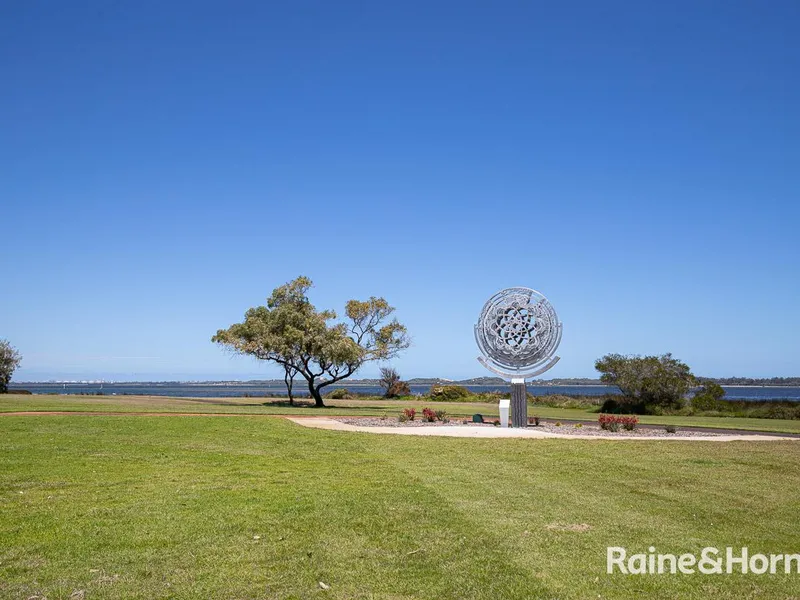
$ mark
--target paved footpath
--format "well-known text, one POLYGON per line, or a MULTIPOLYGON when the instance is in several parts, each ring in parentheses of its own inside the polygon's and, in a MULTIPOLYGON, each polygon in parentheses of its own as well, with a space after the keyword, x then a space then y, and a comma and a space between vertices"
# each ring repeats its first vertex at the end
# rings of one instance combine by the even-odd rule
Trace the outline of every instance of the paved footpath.
POLYGON ((590 435, 550 433, 532 428, 516 428, 456 426, 406 427, 384 427, 351 425, 331 418, 315 417, 285 417, 289 420, 300 425, 313 428, 350 432, 365 432, 382 434, 460 437, 481 438, 520 438, 543 439, 581 439, 617 441, 624 440, 696 441, 712 441, 716 442, 739 441, 796 441, 800 438, 789 438, 781 436, 756 434, 729 434, 709 436, 673 437, 667 438, 663 436, 632 436, 606 437, 590 435))

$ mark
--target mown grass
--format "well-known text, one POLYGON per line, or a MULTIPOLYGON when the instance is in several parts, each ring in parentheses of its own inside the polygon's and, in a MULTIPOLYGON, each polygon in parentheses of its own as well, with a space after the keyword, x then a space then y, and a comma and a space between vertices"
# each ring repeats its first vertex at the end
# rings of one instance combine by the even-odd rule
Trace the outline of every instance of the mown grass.
MULTIPOLYGON (((397 415, 405 408, 415 408, 419 413, 426 405, 445 411, 453 417, 468 417, 477 412, 492 418, 499 416, 497 402, 432 402, 428 399, 387 400, 380 398, 362 398, 350 400, 326 400, 327 408, 315 409, 308 405, 289 407, 284 399, 244 398, 182 398, 155 396, 79 396, 57 395, 9 395, 0 395, 0 413, 24 411, 108 412, 139 413, 222 413, 264 415, 397 415)), ((673 415, 649 415, 640 417, 640 423, 656 425, 672 424, 681 427, 703 427, 785 433, 800 433, 800 420, 761 419, 757 418, 683 416, 673 415)), ((569 408, 545 406, 535 402, 529 405, 529 414, 555 420, 575 420, 596 422, 598 417, 592 408, 569 408)))
POLYGON ((646 576, 605 575, 606 546, 614 545, 645 552, 650 545, 665 553, 697 552, 705 546, 748 546, 752 552, 782 553, 798 551, 800 496, 800 444, 794 442, 738 443, 625 442, 566 440, 488 440, 378 436, 307 429, 278 418, 7 416, 0 420, 0 598, 66 598, 82 589, 86 598, 455 598, 783 598, 800 596, 800 575, 646 576))

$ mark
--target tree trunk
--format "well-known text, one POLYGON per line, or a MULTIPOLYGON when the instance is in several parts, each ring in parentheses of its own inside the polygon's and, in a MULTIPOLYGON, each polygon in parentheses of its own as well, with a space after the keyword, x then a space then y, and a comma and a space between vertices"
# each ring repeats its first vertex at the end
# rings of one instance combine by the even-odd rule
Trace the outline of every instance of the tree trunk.
POLYGON ((294 376, 290 374, 288 369, 285 374, 285 383, 287 388, 289 404, 292 406, 294 405, 293 398, 292 387, 293 389, 293 382, 294 376))
POLYGON ((314 386, 313 381, 309 381, 309 389, 311 396, 315 402, 315 408, 324 408, 325 406, 319 388, 314 386))

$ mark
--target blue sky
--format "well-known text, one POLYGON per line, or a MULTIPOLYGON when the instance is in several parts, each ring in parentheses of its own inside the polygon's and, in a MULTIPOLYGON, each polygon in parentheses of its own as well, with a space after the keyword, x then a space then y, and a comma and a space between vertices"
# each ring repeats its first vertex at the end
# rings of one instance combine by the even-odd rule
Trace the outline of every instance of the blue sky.
POLYGON ((16 2, 0 8, 0 187, 4 248, 1 261, 0 330, 25 356, 15 380, 60 378, 191 379, 273 377, 278 371, 249 359, 232 357, 210 343, 211 335, 263 301, 274 287, 302 273, 315 280, 314 304, 341 311, 346 299, 382 295, 393 304, 415 343, 395 364, 404 376, 472 377, 487 374, 477 362, 472 327, 486 298, 502 287, 525 285, 547 294, 565 325, 560 362, 546 377, 593 376, 593 361, 604 353, 674 353, 702 376, 800 376, 800 197, 800 4, 796 2, 376 2, 98 2, 16 2))

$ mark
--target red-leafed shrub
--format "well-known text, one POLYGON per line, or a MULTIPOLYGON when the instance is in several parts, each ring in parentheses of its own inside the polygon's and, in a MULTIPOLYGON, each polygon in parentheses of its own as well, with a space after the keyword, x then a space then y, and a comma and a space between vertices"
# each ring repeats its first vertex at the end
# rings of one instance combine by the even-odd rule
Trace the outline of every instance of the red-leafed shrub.
POLYGON ((423 408, 422 415, 423 413, 423 421, 428 422, 436 422, 436 412, 431 409, 426 407, 427 408, 423 408))
POLYGON ((604 430, 613 431, 618 431, 619 427, 619 423, 616 416, 607 414, 601 414, 598 419, 599 426, 604 430))
POLYGON ((626 431, 633 431, 636 427, 638 423, 638 417, 634 416, 624 416, 605 414, 601 414, 597 421, 602 429, 614 432, 618 431, 621 425, 626 431))
POLYGON ((406 420, 415 421, 416 411, 414 408, 407 408, 403 410, 403 414, 402 415, 403 419, 401 420, 406 420))

